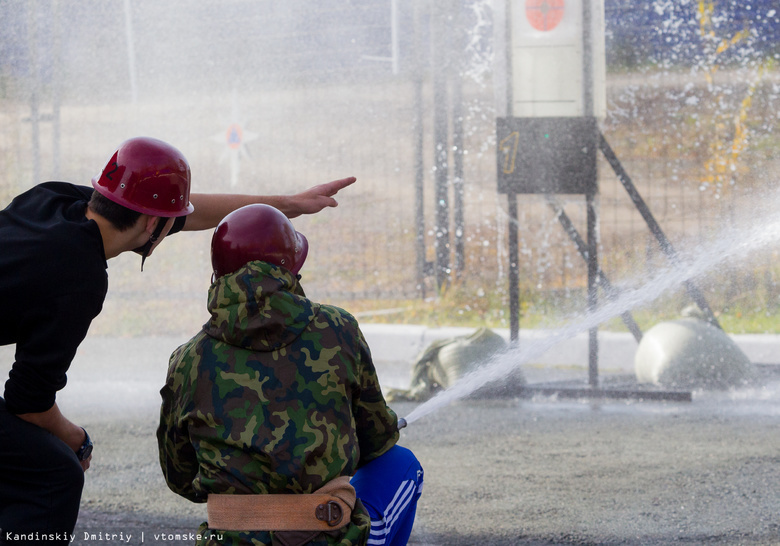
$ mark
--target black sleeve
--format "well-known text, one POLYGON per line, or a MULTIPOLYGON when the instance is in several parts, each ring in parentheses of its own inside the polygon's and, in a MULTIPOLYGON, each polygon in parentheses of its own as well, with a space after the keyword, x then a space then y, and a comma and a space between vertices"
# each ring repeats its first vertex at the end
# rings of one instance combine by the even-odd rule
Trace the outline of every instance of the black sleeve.
POLYGON ((64 295, 54 298, 45 305, 35 306, 38 310, 27 314, 21 329, 25 334, 17 343, 15 360, 5 387, 5 398, 8 411, 16 414, 41 412, 50 409, 55 402, 56 392, 64 387, 67 381, 66 373, 79 345, 86 335, 92 320, 102 309, 102 299, 95 293, 83 292, 64 295))

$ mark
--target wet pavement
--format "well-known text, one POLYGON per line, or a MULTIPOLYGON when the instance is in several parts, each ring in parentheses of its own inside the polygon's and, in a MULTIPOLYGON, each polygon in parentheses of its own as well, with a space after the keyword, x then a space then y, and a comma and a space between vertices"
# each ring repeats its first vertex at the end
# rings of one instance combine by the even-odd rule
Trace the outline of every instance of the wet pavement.
MULTIPOLYGON (((402 432, 401 443, 415 452, 425 468, 425 486, 410 544, 424 545, 551 545, 780 544, 780 375, 777 367, 765 366, 761 384, 731 392, 692 392, 692 402, 590 399, 542 395, 456 401, 413 422, 402 432)), ((190 503, 167 490, 158 466, 155 434, 160 394, 169 354, 184 338, 117 339, 90 338, 82 345, 69 375, 69 384, 57 399, 65 415, 89 430, 96 444, 92 466, 88 472, 75 544, 187 544, 206 514, 203 506, 190 503)), ((522 366, 530 384, 583 385, 586 372, 579 367, 539 364, 522 366)), ((376 359, 380 377, 386 386, 403 387, 408 379, 409 362, 376 359)), ((604 373, 603 381, 629 381, 624 369, 604 373)), ((407 402, 392 404, 401 417, 407 415, 420 404, 407 402)), ((12 351, 1 347, 3 375, 12 351)))

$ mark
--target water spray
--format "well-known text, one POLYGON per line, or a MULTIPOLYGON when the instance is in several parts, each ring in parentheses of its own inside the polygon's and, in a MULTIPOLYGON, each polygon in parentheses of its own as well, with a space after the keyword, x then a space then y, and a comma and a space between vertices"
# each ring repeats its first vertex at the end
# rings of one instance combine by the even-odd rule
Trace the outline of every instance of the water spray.
POLYGON ((463 376, 449 388, 439 393, 413 410, 406 418, 399 418, 398 429, 404 428, 410 423, 476 391, 484 385, 504 378, 509 371, 540 356, 560 343, 581 332, 586 331, 631 309, 650 303, 669 290, 680 286, 689 280, 703 275, 725 260, 743 257, 760 248, 777 243, 780 238, 780 218, 764 222, 759 219, 753 228, 737 233, 723 231, 713 244, 703 246, 686 261, 681 260, 676 264, 662 270, 639 288, 622 291, 621 295, 601 308, 586 314, 582 320, 564 325, 546 338, 503 352, 493 357, 477 369, 463 376))

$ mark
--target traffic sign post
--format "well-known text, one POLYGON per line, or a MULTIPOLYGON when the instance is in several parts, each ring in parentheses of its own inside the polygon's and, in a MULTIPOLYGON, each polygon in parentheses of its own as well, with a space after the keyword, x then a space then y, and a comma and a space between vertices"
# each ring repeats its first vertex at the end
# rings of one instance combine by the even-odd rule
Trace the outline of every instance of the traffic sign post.
MULTIPOLYGON (((507 0, 496 5, 496 42, 507 46, 496 50, 497 127, 497 191, 507 195, 510 220, 508 228, 509 255, 510 335, 514 344, 519 339, 519 249, 517 199, 518 194, 542 194, 588 265, 588 310, 595 310, 598 303, 598 287, 609 290, 610 284, 598 265, 598 227, 597 202, 598 188, 597 153, 602 152, 665 252, 674 260, 676 254, 599 129, 598 121, 606 112, 603 0, 507 0), (587 236, 584 241, 555 198, 555 194, 583 194, 586 200, 587 236)), ((559 395, 603 397, 606 391, 598 385, 598 328, 589 330, 589 389, 554 388, 549 391, 559 395)), ((686 286, 690 295, 715 326, 718 322, 702 295, 690 281, 686 286)), ((620 315, 638 343, 643 334, 629 312, 620 315)), ((616 397, 648 397, 644 390, 619 391, 608 389, 616 397)), ((659 392, 654 399, 679 399, 681 392, 659 392)), ((681 393, 688 401, 691 393, 681 393)))
MULTIPOLYGON (((597 250, 597 157, 599 133, 597 120, 606 114, 603 0, 508 0, 504 5, 505 25, 501 26, 507 46, 503 60, 507 71, 505 114, 497 118, 497 169, 498 191, 507 195, 510 219, 509 232, 510 335, 513 342, 519 339, 519 262, 517 208, 517 194, 579 194, 585 196, 587 212, 587 239, 585 253, 588 265, 588 309, 596 309, 599 272, 597 250)), ((598 386, 598 339, 595 327, 589 334, 589 382, 592 387, 598 386)))

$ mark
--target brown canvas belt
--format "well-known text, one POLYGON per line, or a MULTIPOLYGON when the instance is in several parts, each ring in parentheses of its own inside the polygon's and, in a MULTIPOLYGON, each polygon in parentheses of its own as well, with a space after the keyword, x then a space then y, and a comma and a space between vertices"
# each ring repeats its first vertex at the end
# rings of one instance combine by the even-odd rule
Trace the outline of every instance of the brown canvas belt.
POLYGON ((355 491, 349 482, 349 477, 343 476, 332 480, 312 494, 268 494, 250 495, 212 494, 208 496, 207 508, 208 514, 208 527, 214 530, 235 531, 329 531, 337 529, 349 523, 356 499, 355 491))

